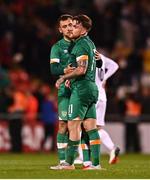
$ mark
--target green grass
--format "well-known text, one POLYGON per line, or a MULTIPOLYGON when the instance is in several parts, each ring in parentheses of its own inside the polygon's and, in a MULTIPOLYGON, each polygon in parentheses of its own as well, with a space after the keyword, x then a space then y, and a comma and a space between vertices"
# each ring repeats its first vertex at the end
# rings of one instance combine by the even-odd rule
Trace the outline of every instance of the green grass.
POLYGON ((72 171, 62 170, 57 171, 48 169, 48 166, 53 165, 57 163, 57 156, 58 155, 50 153, 52 154, 0 154, 0 178, 5 179, 5 178, 10 179, 16 179, 14 178, 23 179, 58 179, 109 179, 136 178, 142 179, 146 178, 149 179, 150 177, 150 155, 131 154, 125 155, 121 155, 120 157, 120 161, 118 164, 114 165, 109 165, 108 162, 108 156, 104 155, 103 154, 101 159, 102 163, 102 166, 108 170, 104 171, 97 170, 91 171, 85 171, 81 170, 81 166, 77 166, 77 169, 72 171))

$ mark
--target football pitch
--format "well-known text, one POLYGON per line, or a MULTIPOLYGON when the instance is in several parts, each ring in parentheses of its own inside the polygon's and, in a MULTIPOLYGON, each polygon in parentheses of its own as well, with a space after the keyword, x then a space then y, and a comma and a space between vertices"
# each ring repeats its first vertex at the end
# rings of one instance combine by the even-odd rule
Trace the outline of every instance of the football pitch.
POLYGON ((81 165, 76 166, 76 170, 50 170, 47 168, 51 165, 55 165, 57 162, 57 155, 53 153, 48 154, 44 154, 40 153, 38 154, 0 154, 0 179, 56 179, 118 179, 128 179, 132 178, 146 179, 144 178, 150 179, 150 155, 132 154, 121 155, 119 163, 115 165, 109 165, 108 162, 108 156, 106 155, 102 155, 101 157, 102 167, 106 168, 106 170, 92 170, 86 171, 81 169, 81 165))

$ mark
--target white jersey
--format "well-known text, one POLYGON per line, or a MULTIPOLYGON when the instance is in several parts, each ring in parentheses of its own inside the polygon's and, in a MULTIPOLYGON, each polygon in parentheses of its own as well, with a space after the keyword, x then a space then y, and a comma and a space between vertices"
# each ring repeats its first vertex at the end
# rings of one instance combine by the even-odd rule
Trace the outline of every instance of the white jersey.
POLYGON ((104 56, 105 55, 100 54, 102 62, 102 67, 100 68, 96 68, 96 78, 95 76, 96 80, 95 78, 96 84, 97 86, 99 91, 99 95, 98 100, 105 101, 107 101, 106 93, 104 87, 103 88, 103 83, 116 72, 119 67, 118 64, 111 59, 104 56))

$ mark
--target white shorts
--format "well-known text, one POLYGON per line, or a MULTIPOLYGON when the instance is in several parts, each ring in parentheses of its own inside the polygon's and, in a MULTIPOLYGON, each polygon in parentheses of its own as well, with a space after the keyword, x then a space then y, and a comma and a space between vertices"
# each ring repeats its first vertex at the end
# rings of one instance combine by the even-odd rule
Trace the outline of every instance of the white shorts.
POLYGON ((96 113, 97 125, 104 126, 105 126, 105 120, 106 106, 106 101, 104 101, 98 100, 96 104, 96 113))

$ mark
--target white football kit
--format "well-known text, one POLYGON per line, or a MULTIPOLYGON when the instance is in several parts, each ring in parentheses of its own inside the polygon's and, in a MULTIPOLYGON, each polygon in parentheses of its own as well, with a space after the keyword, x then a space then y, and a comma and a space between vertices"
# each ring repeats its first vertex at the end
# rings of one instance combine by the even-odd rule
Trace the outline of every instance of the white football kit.
POLYGON ((100 68, 96 68, 96 79, 95 79, 97 87, 98 87, 99 93, 98 100, 96 106, 97 125, 104 126, 105 124, 105 120, 106 105, 107 99, 105 90, 104 85, 104 84, 108 78, 112 76, 117 70, 119 68, 118 64, 111 59, 104 56, 105 55, 100 54, 102 62, 102 67, 100 68))

